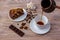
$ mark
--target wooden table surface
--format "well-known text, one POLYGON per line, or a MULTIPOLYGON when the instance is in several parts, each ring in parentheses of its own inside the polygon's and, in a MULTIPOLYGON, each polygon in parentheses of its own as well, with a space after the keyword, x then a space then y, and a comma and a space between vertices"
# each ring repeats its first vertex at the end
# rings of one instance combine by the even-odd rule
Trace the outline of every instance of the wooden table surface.
MULTIPOLYGON (((44 13, 45 16, 47 16, 51 24, 51 28, 50 32, 49 32, 46 34, 42 35, 38 35, 34 33, 30 30, 30 28, 27 30, 21 30, 26 34, 22 37, 21 37, 15 33, 10 29, 9 30, 9 25, 13 24, 14 25, 18 28, 21 27, 16 24, 19 23, 20 25, 20 22, 14 22, 10 20, 8 16, 9 12, 10 9, 15 8, 21 7, 22 8, 26 8, 26 5, 28 1, 31 1, 29 0, 0 0, 0 40, 60 40, 60 9, 57 9, 56 7, 55 11, 49 14, 50 13, 44 13)), ((31 0, 32 2, 36 4, 37 8, 37 13, 41 13, 41 8, 40 4, 41 0, 31 0)), ((60 5, 60 0, 55 0, 57 5, 60 5)), ((29 27, 28 23, 27 26, 29 27)))

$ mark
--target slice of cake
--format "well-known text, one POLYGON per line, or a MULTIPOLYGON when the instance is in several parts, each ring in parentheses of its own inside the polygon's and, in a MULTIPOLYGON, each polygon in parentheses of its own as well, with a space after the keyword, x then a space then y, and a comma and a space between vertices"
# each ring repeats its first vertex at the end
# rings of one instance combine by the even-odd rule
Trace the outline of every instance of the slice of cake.
POLYGON ((24 12, 22 8, 18 8, 16 9, 11 9, 9 13, 10 13, 10 17, 13 19, 15 19, 23 15, 24 13, 24 12))

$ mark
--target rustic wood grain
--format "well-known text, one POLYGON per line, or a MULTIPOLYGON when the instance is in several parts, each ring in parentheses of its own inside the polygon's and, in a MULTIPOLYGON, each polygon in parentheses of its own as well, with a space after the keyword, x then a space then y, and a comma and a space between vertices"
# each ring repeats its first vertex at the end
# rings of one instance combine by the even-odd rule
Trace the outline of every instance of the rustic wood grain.
MULTIPOLYGON (((25 33, 24 37, 21 37, 19 36, 10 29, 9 30, 9 25, 13 24, 14 25, 18 28, 21 26, 19 25, 18 27, 17 23, 21 24, 21 22, 14 22, 10 20, 8 16, 9 12, 10 9, 14 8, 23 7, 21 8, 26 8, 26 5, 29 0, 0 0, 0 40, 60 40, 60 9, 55 9, 55 11, 50 14, 46 14, 45 12, 44 16, 45 14, 48 18, 51 24, 51 29, 49 33, 42 35, 38 35, 32 32, 30 29, 26 30, 22 30, 24 33, 25 31, 25 33)), ((31 0, 32 2, 36 4, 38 8, 37 7, 37 12, 40 13, 41 13, 41 8, 40 4, 41 0, 31 0)), ((58 6, 59 5, 60 7, 60 0, 55 0, 58 6)), ((29 24, 26 25, 29 27, 29 24)))

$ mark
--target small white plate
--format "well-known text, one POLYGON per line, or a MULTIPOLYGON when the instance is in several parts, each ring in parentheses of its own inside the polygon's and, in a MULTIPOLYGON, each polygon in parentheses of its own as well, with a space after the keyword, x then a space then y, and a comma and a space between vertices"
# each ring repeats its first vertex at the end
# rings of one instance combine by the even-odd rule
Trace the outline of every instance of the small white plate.
POLYGON ((9 18, 13 21, 20 21, 24 20, 27 16, 27 13, 25 9, 23 9, 24 13, 25 14, 13 20, 9 15, 9 18))
POLYGON ((30 29, 35 33, 40 34, 44 34, 48 32, 49 32, 50 28, 50 24, 49 21, 44 29, 42 29, 38 27, 37 26, 35 19, 33 19, 30 23, 30 29))

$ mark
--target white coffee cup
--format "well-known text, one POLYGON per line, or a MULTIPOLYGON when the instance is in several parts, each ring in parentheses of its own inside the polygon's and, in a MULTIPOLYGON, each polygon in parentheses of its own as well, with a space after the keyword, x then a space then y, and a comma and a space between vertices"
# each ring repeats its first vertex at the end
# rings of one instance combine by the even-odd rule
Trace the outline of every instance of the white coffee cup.
POLYGON ((43 15, 42 17, 42 21, 41 19, 41 15, 37 15, 35 18, 36 23, 37 26, 38 27, 43 29, 44 28, 45 28, 48 23, 48 18, 47 17, 43 15), (38 22, 41 21, 45 24, 43 25, 41 25, 37 24, 37 22, 38 22))
POLYGON ((33 20, 31 20, 30 24, 30 28, 34 33, 39 34, 44 34, 48 32, 49 32, 51 27, 47 17, 43 15, 42 18, 42 22, 43 20, 44 25, 40 25, 36 23, 39 21, 41 21, 41 17, 39 13, 33 20))

